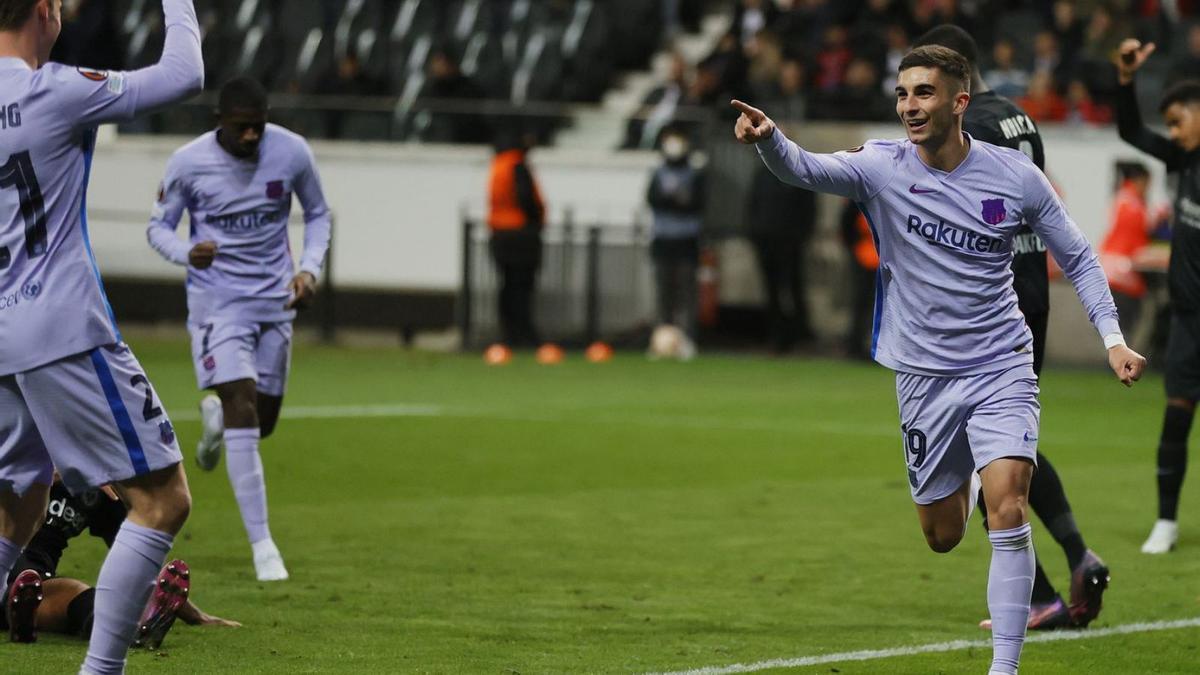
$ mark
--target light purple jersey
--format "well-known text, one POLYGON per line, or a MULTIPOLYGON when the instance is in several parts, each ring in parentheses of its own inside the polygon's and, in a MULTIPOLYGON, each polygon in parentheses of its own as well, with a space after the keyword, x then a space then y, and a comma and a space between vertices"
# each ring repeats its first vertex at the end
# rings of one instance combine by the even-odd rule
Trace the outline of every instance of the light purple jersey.
POLYGON ((209 132, 176 151, 168 163, 166 173, 147 233, 151 246, 172 263, 187 265, 189 251, 194 244, 211 240, 219 246, 212 266, 203 270, 189 268, 187 282, 190 322, 205 323, 215 320, 242 320, 256 322, 273 322, 293 320, 296 311, 285 309, 290 299, 288 285, 295 273, 288 237, 288 223, 294 192, 303 208, 305 223, 304 249, 299 269, 318 277, 331 237, 331 221, 312 153, 304 138, 279 126, 267 124, 255 158, 250 160, 235 158, 218 143, 216 131, 209 132), (191 221, 189 242, 181 241, 174 232, 186 208, 191 221))
POLYGON ((87 232, 86 193, 97 124, 129 120, 148 110, 188 98, 202 89, 203 73, 199 29, 191 0, 162 0, 167 30, 162 58, 158 64, 138 71, 104 73, 49 63, 35 71, 19 58, 0 58, 0 376, 20 372, 120 340, 91 251, 87 232))
POLYGON ((934 376, 958 376, 992 371, 1032 363, 1032 336, 1018 307, 1011 268, 1014 234, 1025 221, 1043 238, 1051 254, 1072 282, 1093 324, 1102 336, 1120 335, 1116 309, 1098 260, 1043 173, 1022 153, 971 139, 968 157, 950 173, 927 167, 909 140, 874 140, 854 150, 828 154, 810 154, 778 132, 757 147, 770 170, 784 182, 853 199, 869 221, 881 259, 877 278, 873 358, 895 371, 934 376))

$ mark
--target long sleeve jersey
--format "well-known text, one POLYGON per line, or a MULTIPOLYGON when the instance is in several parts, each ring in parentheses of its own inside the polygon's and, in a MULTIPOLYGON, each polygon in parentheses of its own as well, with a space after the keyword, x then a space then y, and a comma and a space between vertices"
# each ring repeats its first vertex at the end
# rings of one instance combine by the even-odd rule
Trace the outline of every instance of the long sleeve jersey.
POLYGON ((120 339, 87 238, 86 196, 97 124, 129 120, 142 113, 198 94, 203 84, 200 32, 191 0, 163 0, 166 34, 162 57, 158 64, 132 72, 101 72, 49 63, 35 70, 20 58, 0 58, 0 376, 22 372, 120 339))
POLYGON ((294 193, 303 208, 305 224, 304 248, 299 269, 319 277, 331 236, 330 212, 325 200, 312 152, 302 137, 279 126, 267 124, 255 159, 240 159, 227 152, 218 141, 216 131, 209 132, 176 151, 169 161, 147 234, 150 245, 169 261, 187 266, 189 251, 196 242, 214 241, 218 248, 213 264, 207 269, 188 268, 187 286, 190 321, 201 323, 221 319, 273 322, 292 320, 296 312, 285 308, 290 299, 288 285, 295 273, 288 237, 288 224, 294 193), (184 210, 190 217, 190 237, 186 243, 175 235, 184 210))
POLYGON ((1021 152, 969 139, 968 157, 950 173, 926 166, 909 140, 875 140, 853 150, 829 154, 808 153, 779 132, 757 145, 763 160, 781 181, 853 199, 869 221, 879 253, 872 355, 879 363, 896 371, 935 376, 962 376, 1033 363, 1032 336, 1018 307, 1011 268, 1014 236, 1026 222, 1038 233, 1073 284, 1100 336, 1120 335, 1115 306, 1098 259, 1041 171, 1021 152))

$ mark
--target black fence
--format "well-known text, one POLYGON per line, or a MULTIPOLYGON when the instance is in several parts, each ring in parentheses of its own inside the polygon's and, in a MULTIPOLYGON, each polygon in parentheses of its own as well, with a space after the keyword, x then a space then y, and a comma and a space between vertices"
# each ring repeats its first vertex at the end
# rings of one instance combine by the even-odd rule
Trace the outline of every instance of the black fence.
MULTIPOLYGON (((654 306, 649 227, 639 222, 620 224, 576 224, 568 214, 561 223, 548 225, 542 232, 543 254, 534 304, 534 321, 543 339, 573 346, 603 340, 617 344, 633 344, 642 340, 653 324, 654 306)), ((462 226, 462 287, 459 295, 458 322, 464 349, 475 349, 499 339, 500 329, 497 308, 498 274, 489 250, 489 231, 486 223, 464 216, 462 226)))

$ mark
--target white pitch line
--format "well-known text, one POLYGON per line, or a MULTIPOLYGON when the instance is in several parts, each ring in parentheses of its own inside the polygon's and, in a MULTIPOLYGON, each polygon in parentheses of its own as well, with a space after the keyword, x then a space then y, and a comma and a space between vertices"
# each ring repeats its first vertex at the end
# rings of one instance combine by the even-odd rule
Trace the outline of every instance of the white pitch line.
MULTIPOLYGON (((320 406, 288 406, 283 409, 281 416, 286 419, 372 418, 415 417, 435 417, 447 415, 448 411, 442 406, 423 404, 381 404, 375 405, 320 406)), ((198 412, 193 409, 171 414, 172 419, 178 421, 198 421, 200 417, 198 412)))
MULTIPOLYGON (((704 667, 690 670, 654 674, 659 675, 722 675, 754 672, 772 669, 802 667, 826 664, 875 660, 930 653, 940 653, 975 648, 987 648, 991 646, 991 640, 958 640, 948 642, 875 650, 865 650, 795 658, 768 660, 754 663, 704 667)), ((1107 628, 1039 633, 1027 637, 1025 643, 1038 643, 1102 638, 1110 636, 1200 627, 1200 617, 1180 620, 1124 624, 1107 628)))

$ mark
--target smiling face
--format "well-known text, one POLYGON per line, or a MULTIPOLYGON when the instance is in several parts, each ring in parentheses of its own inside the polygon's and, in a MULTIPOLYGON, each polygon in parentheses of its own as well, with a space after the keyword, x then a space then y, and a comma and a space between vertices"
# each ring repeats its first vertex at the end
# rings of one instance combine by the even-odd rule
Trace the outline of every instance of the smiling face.
POLYGON ((939 146, 954 135, 961 132, 961 118, 967 107, 970 97, 960 84, 943 74, 939 68, 918 66, 902 70, 899 74, 896 90, 896 110, 911 142, 916 145, 939 146))

